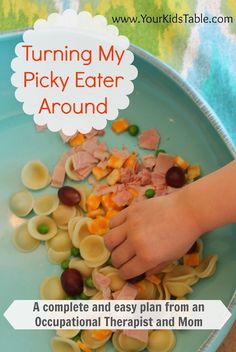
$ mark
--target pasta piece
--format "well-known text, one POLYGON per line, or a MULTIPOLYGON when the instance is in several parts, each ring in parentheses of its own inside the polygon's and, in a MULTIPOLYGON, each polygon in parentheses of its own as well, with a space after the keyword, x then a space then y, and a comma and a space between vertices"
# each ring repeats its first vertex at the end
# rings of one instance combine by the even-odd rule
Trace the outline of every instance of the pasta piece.
POLYGON ((105 263, 108 259, 110 255, 110 254, 106 247, 105 248, 104 240, 101 236, 95 235, 91 235, 86 237, 81 241, 80 246, 80 252, 82 257, 86 262, 88 266, 93 267, 97 267, 105 263))
POLYGON ((128 336, 121 332, 118 338, 119 344, 122 349, 131 352, 137 352, 142 351, 147 347, 147 343, 143 342, 128 336))
POLYGON ((174 263, 172 263, 168 265, 163 269, 162 268, 162 273, 167 273, 172 271, 176 266, 176 264, 174 263))
POLYGON ((171 295, 175 296, 176 297, 181 297, 186 295, 187 294, 192 292, 193 291, 191 287, 188 285, 182 282, 166 282, 166 286, 171 295))
POLYGON ((112 337, 112 342, 114 347, 116 351, 121 352, 127 352, 126 348, 125 350, 121 348, 119 341, 119 337, 121 333, 120 331, 115 331, 115 332, 112 337))
POLYGON ((81 259, 77 258, 72 258, 69 263, 69 268, 75 269, 79 271, 83 277, 87 277, 91 276, 92 272, 92 268, 88 267, 85 261, 81 259))
POLYGON ((67 227, 67 225, 70 219, 74 217, 76 214, 76 208, 73 206, 69 206, 62 204, 60 204, 57 208, 52 214, 52 216, 57 226, 61 226, 66 225, 66 229, 67 227))
POLYGON ((171 295, 165 283, 163 282, 162 286, 163 290, 163 298, 161 299, 165 300, 169 300, 171 297, 171 295))
POLYGON ((107 274, 107 278, 108 277, 111 279, 110 288, 113 291, 117 291, 121 289, 122 289, 126 282, 120 277, 117 269, 114 269, 114 272, 107 274))
POLYGON ((96 289, 88 288, 85 284, 84 286, 83 292, 86 296, 90 297, 92 297, 99 291, 95 288, 96 289))
POLYGON ((82 240, 91 235, 88 228, 88 224, 92 221, 90 218, 84 217, 85 218, 81 218, 76 224, 73 231, 71 239, 74 246, 78 248, 80 248, 80 244, 82 240))
POLYGON ((69 330, 59 329, 61 330, 57 330, 56 333, 58 336, 66 338, 72 338, 76 336, 80 331, 79 329, 69 330))
POLYGON ((81 185, 76 185, 75 188, 79 191, 81 196, 81 200, 79 204, 80 208, 84 211, 86 212, 87 210, 87 200, 88 196, 92 193, 92 190, 85 185, 83 184, 81 185))
POLYGON ((176 339, 174 334, 172 330, 154 330, 149 336, 148 347, 148 351, 153 352, 168 352, 172 351, 176 343, 176 339))
POLYGON ((103 294, 101 291, 98 291, 95 295, 90 298, 93 300, 103 300, 104 299, 103 294))
POLYGON ((59 230, 55 236, 50 240, 46 243, 46 245, 48 249, 51 248, 55 251, 60 252, 66 251, 70 251, 72 245, 68 232, 59 230))
POLYGON ((72 238, 72 234, 74 230, 76 225, 78 222, 82 217, 81 215, 77 215, 79 216, 75 215, 77 216, 71 218, 68 223, 68 231, 70 238, 72 238))
POLYGON ((44 188, 50 183, 51 179, 47 168, 41 161, 35 160, 27 163, 23 168, 21 174, 21 178, 23 185, 29 189, 36 190, 38 190, 44 188))
POLYGON ((164 295, 162 286, 159 284, 160 285, 156 285, 156 299, 158 300, 162 300, 164 299, 164 295))
POLYGON ((194 268, 190 266, 184 265, 177 265, 179 266, 175 266, 173 270, 167 273, 164 277, 164 281, 167 282, 180 282, 184 283, 188 285, 192 285, 195 281, 196 283, 196 272, 194 268))
POLYGON ((149 281, 145 279, 141 281, 135 284, 135 285, 138 289, 138 293, 136 297, 136 299, 155 299, 156 295, 156 288, 154 284, 149 281))
POLYGON ((55 223, 50 217, 41 215, 37 215, 39 216, 35 216, 28 221, 28 230, 30 235, 34 238, 38 240, 46 241, 50 239, 56 235, 57 233, 57 227, 55 223), (45 226, 48 228, 47 232, 43 234, 41 233, 40 232, 39 228, 41 225, 45 226))
POLYGON ((52 213, 57 208, 59 204, 59 200, 56 194, 46 194, 41 196, 34 201, 33 209, 36 214, 39 215, 48 215, 52 213))
POLYGON ((29 191, 25 190, 26 191, 22 191, 14 193, 10 198, 9 203, 10 210, 16 215, 20 217, 23 217, 29 214, 31 211, 33 207, 33 197, 31 193, 29 191))
POLYGON ((94 333, 94 330, 83 330, 81 334, 81 341, 89 347, 89 348, 94 349, 98 348, 102 346, 109 340, 111 336, 111 331, 110 334, 106 336, 103 340, 98 339, 94 333))
POLYGON ((73 156, 72 154, 71 156, 67 158, 65 165, 65 169, 67 177, 72 180, 76 181, 80 181, 81 179, 81 178, 78 173, 74 170, 73 164, 72 160, 73 156))
POLYGON ((49 248, 48 251, 48 257, 49 261, 53 264, 59 264, 63 262, 65 260, 70 256, 70 250, 64 251, 60 251, 60 252, 53 250, 55 249, 49 248))
POLYGON ((29 234, 28 229, 27 223, 23 223, 15 229, 13 236, 13 242, 15 246, 19 251, 26 252, 30 252, 34 250, 39 246, 40 242, 40 241, 34 238, 29 234))
POLYGON ((80 352, 80 349, 77 343, 74 341, 70 339, 63 337, 56 336, 52 338, 51 343, 52 351, 55 352, 80 352))
POLYGON ((215 272, 216 268, 216 263, 218 259, 218 256, 216 255, 209 255, 202 261, 198 267, 196 267, 196 273, 199 278, 204 278, 212 276, 215 272))
POLYGON ((40 298, 44 300, 61 300, 65 299, 66 295, 63 289, 61 284, 60 277, 56 276, 49 276, 43 281, 40 287, 40 298))

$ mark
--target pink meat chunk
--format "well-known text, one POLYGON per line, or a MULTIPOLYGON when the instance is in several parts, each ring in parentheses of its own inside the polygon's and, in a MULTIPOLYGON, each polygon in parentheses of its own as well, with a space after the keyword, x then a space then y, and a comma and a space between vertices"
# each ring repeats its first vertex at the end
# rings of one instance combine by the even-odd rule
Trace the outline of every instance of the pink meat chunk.
POLYGON ((63 186, 65 177, 65 167, 59 163, 55 166, 55 167, 53 171, 52 176, 51 186, 57 188, 59 188, 63 186))
POLYGON ((138 289, 133 285, 129 283, 126 283, 123 287, 119 292, 119 293, 116 298, 118 300, 134 300, 136 298, 138 291, 138 289))
POLYGON ((87 167, 93 166, 97 163, 97 159, 94 158, 89 152, 85 151, 79 151, 73 155, 72 160, 74 170, 79 170, 83 169, 87 167))
POLYGON ((102 292, 104 300, 105 299, 110 299, 111 297, 111 290, 109 286, 111 282, 111 279, 108 277, 96 271, 95 270, 93 278, 94 280, 95 286, 102 292))
POLYGON ((154 170, 154 171, 165 175, 168 170, 173 166, 174 166, 174 157, 171 155, 164 153, 159 153, 157 157, 156 164, 154 170))
POLYGON ((140 148, 147 149, 153 150, 157 149, 158 146, 160 141, 160 135, 158 131, 154 128, 150 128, 152 129, 149 129, 140 134, 138 138, 140 148))
POLYGON ((120 207, 122 207, 128 205, 129 205, 132 200, 132 196, 131 193, 126 190, 124 190, 122 191, 117 193, 112 199, 115 204, 120 207))
POLYGON ((148 342, 148 330, 141 330, 134 329, 130 330, 125 330, 124 329, 123 334, 127 336, 143 342, 146 343, 148 342))
POLYGON ((149 154, 142 157, 142 162, 145 168, 152 170, 154 167, 156 163, 156 156, 152 154, 149 154))
POLYGON ((166 185, 165 176, 164 174, 157 172, 152 172, 151 176, 152 184, 156 187, 162 187, 166 185))

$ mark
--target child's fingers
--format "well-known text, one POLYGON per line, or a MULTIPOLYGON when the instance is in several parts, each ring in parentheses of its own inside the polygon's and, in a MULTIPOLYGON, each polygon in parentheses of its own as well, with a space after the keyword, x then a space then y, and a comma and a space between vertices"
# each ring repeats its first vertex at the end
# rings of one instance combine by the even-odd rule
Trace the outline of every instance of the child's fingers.
POLYGON ((149 267, 145 267, 144 263, 140 261, 140 259, 136 256, 122 266, 119 270, 120 276, 125 280, 133 278, 140 275, 149 270, 149 267))
POLYGON ((164 262, 151 269, 146 272, 146 276, 148 276, 152 274, 156 274, 161 272, 169 263, 170 262, 164 262))
POLYGON ((122 243, 122 244, 115 248, 113 252, 112 253, 112 263, 115 267, 119 268, 133 257, 135 256, 135 252, 131 245, 129 243, 127 239, 122 243))
POLYGON ((111 251, 116 247, 120 245, 126 238, 126 228, 125 224, 119 225, 121 226, 116 227, 108 232, 104 237, 104 241, 106 246, 109 251, 111 251))
POLYGON ((127 212, 125 208, 124 210, 123 210, 113 217, 110 221, 109 225, 110 229, 111 229, 120 225, 126 220, 127 212))

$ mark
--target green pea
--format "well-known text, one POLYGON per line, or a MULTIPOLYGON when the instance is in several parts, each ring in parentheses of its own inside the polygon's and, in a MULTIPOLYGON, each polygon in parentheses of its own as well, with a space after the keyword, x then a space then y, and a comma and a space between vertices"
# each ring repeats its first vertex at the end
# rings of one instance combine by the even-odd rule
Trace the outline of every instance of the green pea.
POLYGON ((79 257, 80 255, 80 250, 77 248, 73 246, 71 249, 71 255, 75 257, 79 257))
POLYGON ((132 136, 137 136, 139 132, 139 127, 136 125, 130 125, 128 128, 128 133, 132 136))
POLYGON ((92 289, 95 288, 93 281, 91 277, 89 277, 85 279, 85 284, 87 287, 92 289))
POLYGON ((49 232, 49 228, 47 224, 39 224, 37 228, 37 231, 41 234, 47 234, 49 232))
POLYGON ((65 298, 65 300, 75 300, 76 298, 77 297, 67 295, 65 298))
POLYGON ((112 266, 113 264, 112 265, 112 260, 111 255, 106 263, 107 265, 112 266))
POLYGON ((146 198, 150 198, 154 197, 155 193, 155 190, 150 188, 151 189, 147 189, 145 192, 145 194, 146 198))
POLYGON ((70 260, 68 259, 64 260, 61 264, 61 268, 64 270, 68 269, 69 268, 69 264, 70 260))
POLYGON ((86 294, 82 292, 79 296, 79 299, 84 300, 88 300, 89 298, 86 294))
POLYGON ((158 155, 160 153, 165 153, 167 152, 163 149, 157 149, 155 154, 158 155))

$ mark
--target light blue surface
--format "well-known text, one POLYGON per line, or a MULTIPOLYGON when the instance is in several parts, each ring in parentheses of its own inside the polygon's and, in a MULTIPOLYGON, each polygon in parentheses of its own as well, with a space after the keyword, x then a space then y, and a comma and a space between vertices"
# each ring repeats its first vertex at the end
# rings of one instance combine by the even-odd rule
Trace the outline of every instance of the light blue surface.
MULTIPOLYGON (((14 47, 21 37, 12 35, 0 38, 0 56, 1 60, 0 73, 0 157, 1 164, 0 179, 0 222, 1 226, 0 235, 0 264, 1 286, 0 296, 1 300, 0 317, 0 351, 37 352, 50 352, 49 341, 53 333, 49 331, 13 331, 2 315, 13 299, 31 299, 38 298, 38 289, 41 282, 46 276, 60 272, 59 267, 50 264, 47 260, 45 247, 41 246, 35 252, 28 254, 23 254, 16 251, 10 241, 13 226, 16 220, 9 212, 7 205, 10 194, 22 188, 20 180, 20 170, 25 163, 32 159, 40 159, 48 166, 51 171, 62 152, 66 147, 61 143, 59 136, 48 131, 41 133, 36 133, 31 117, 24 115, 21 106, 14 97, 14 90, 10 83, 10 62, 14 55, 14 47)), ((139 70, 139 76, 135 83, 135 90, 131 97, 130 107, 121 114, 128 117, 130 121, 139 125, 142 130, 154 126, 158 128, 162 136, 161 147, 172 153, 178 153, 192 163, 200 163, 204 174, 211 172, 232 160, 232 156, 222 140, 199 108, 182 89, 162 71, 142 58, 136 55, 135 62, 139 70)), ((221 299, 228 306, 236 286, 235 225, 230 225, 204 236, 205 248, 205 254, 216 253, 220 256, 216 274, 211 278, 201 281, 194 287, 194 291, 190 298, 195 299, 221 299)), ((177 331, 177 344, 173 352, 196 352, 209 335, 211 331, 177 331)), ((120 146, 124 143, 131 150, 136 147, 136 138, 131 138, 126 134, 116 137, 107 127, 105 139, 110 146, 120 146)), ((211 343, 209 348, 204 351, 214 352, 230 326, 226 326, 211 343)))

